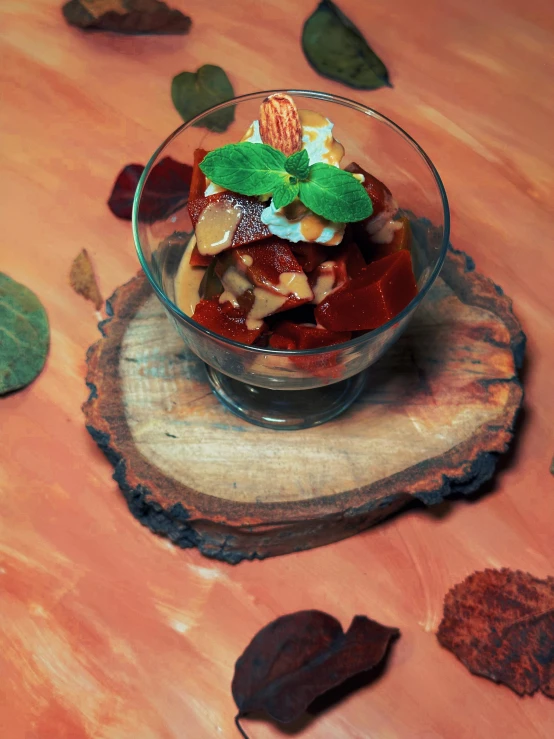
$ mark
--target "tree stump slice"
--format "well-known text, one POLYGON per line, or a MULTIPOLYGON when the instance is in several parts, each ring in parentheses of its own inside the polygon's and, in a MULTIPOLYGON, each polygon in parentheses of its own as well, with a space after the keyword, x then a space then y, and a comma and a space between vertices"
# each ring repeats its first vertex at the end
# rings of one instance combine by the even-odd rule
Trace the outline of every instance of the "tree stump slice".
POLYGON ((205 555, 232 563, 282 554, 323 545, 360 532, 416 499, 428 505, 439 503, 450 493, 472 493, 493 475, 498 456, 508 449, 523 392, 517 373, 522 364, 525 338, 507 297, 492 281, 476 273, 471 258, 450 248, 443 271, 401 339, 369 370, 367 388, 350 410, 336 420, 315 428, 293 431, 273 431, 248 424, 227 411, 210 391, 202 362, 185 347, 144 276, 139 275, 117 290, 108 303, 109 318, 100 325, 103 337, 89 349, 87 383, 92 392, 83 407, 88 430, 115 466, 114 478, 122 490, 132 513, 145 525, 183 547, 196 546, 205 555))

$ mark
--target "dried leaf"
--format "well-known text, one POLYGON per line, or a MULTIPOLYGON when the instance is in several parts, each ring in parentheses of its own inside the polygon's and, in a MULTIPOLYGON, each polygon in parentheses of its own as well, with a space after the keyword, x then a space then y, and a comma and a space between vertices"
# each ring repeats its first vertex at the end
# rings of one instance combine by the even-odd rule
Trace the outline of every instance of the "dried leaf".
POLYGON ((126 34, 187 34, 191 25, 191 19, 178 10, 169 8, 166 3, 155 0, 71 0, 62 7, 63 15, 69 24, 85 30, 99 30, 110 31, 126 34))
POLYGON ((90 258, 86 249, 83 249, 75 259, 72 264, 70 272, 70 283, 75 292, 81 295, 86 299, 91 301, 95 306, 96 310, 100 310, 103 304, 103 300, 101 295, 99 289, 90 258))
POLYGON ((49 345, 49 326, 46 312, 38 298, 31 290, 0 272, 0 395, 22 388, 34 380, 44 367, 49 345))
POLYGON ((532 694, 540 688, 545 695, 554 699, 554 577, 541 580, 520 571, 487 569, 473 574, 446 594, 443 619, 436 634, 441 645, 453 652, 471 672, 506 685, 520 695, 532 694))
POLYGON ((341 625, 334 617, 320 611, 308 610, 283 616, 270 623, 257 634, 237 661, 232 686, 233 697, 239 710, 238 718, 248 713, 264 711, 278 722, 288 723, 300 717, 317 697, 355 675, 373 668, 383 660, 392 639, 399 635, 398 629, 386 627, 363 616, 356 616, 347 632, 343 633, 341 625))
MULTIPOLYGON (((211 107, 234 98, 234 90, 225 72, 221 67, 213 65, 202 65, 196 73, 188 72, 182 72, 172 79, 171 93, 173 104, 185 122, 190 120, 211 107)), ((212 131, 220 133, 226 131, 228 127, 234 120, 234 106, 229 106, 223 110, 202 118, 195 126, 207 128, 212 131)))
MULTIPOLYGON (((141 220, 151 223, 168 217, 187 203, 192 174, 191 166, 166 157, 153 167, 148 179, 141 198, 141 220)), ((126 166, 118 175, 108 202, 109 209, 119 218, 131 220, 133 201, 137 185, 144 170, 144 165, 132 164, 126 166)))
POLYGON ((382 61, 369 46, 360 31, 340 9, 330 0, 322 0, 314 12, 305 23, 302 36, 302 47, 308 61, 319 74, 358 89, 375 89, 390 85, 387 69, 382 61))

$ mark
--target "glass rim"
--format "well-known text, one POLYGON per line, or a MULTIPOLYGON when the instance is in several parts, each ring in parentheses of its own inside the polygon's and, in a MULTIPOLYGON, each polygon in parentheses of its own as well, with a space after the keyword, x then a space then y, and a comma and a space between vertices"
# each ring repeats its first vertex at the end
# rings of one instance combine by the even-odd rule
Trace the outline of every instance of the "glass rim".
POLYGON ((232 347, 258 354, 268 354, 278 356, 315 356, 357 347, 382 334, 401 321, 419 305, 435 281, 443 265, 448 248, 450 231, 450 211, 446 192, 440 176, 431 159, 413 137, 391 119, 376 110, 348 98, 320 91, 275 89, 250 93, 236 97, 205 110, 173 131, 158 147, 150 158, 141 176, 134 195, 132 213, 132 229, 135 246, 141 267, 163 306, 193 328, 209 337, 232 347), (401 312, 377 328, 342 343, 313 349, 297 350, 286 350, 246 345, 216 333, 198 323, 180 309, 168 296, 155 279, 142 250, 138 227, 138 215, 141 198, 145 183, 156 161, 172 141, 207 115, 236 104, 269 96, 277 93, 285 93, 295 97, 313 98, 346 106, 363 114, 381 121, 393 129, 416 150, 428 166, 438 188, 444 215, 443 237, 438 257, 430 275, 416 295, 401 312))

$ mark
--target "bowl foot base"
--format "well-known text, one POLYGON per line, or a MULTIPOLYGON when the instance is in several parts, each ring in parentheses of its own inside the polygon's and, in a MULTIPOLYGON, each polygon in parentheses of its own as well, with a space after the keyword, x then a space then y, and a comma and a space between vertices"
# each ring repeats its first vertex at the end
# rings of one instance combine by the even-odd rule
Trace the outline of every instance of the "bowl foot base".
POLYGON ((273 390, 246 384, 230 377, 206 365, 206 369, 211 388, 218 399, 234 414, 253 424, 271 429, 292 430, 308 428, 322 424, 334 418, 345 411, 358 397, 365 387, 366 373, 364 372, 342 381, 318 388, 306 390, 273 390))

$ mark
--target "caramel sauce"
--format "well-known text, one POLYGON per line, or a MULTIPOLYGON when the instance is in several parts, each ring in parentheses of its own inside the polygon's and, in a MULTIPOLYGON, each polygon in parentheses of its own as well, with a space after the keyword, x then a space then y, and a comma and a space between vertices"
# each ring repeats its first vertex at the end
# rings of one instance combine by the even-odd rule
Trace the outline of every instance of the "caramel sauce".
POLYGON ((328 123, 327 119, 321 114, 307 109, 303 109, 298 111, 300 120, 302 127, 320 128, 325 127, 328 123))
POLYGON ((254 132, 254 126, 252 123, 248 129, 241 139, 241 143, 249 139, 253 136, 254 132))
POLYGON ((300 299, 310 299, 314 296, 306 275, 302 272, 286 272, 280 274, 278 284, 269 286, 271 290, 260 287, 254 288, 254 302, 248 314, 246 322, 248 328, 252 330, 260 327, 265 317, 278 311, 292 295, 300 299))
POLYGON ((219 302, 223 303, 227 301, 231 302, 234 307, 240 307, 237 298, 245 292, 252 289, 252 285, 245 275, 234 266, 230 266, 224 273, 220 279, 225 291, 219 297, 219 302))
POLYGON ((307 242, 315 242, 329 222, 321 217, 313 213, 310 213, 301 219, 300 228, 302 235, 307 242))
POLYGON ((197 223, 195 231, 198 245, 198 249, 201 255, 215 255, 228 248, 231 244, 242 215, 242 209, 224 200, 218 200, 208 204, 202 213, 197 223))
POLYGON ((304 217, 308 212, 308 208, 298 199, 283 208, 283 213, 285 217, 288 221, 297 221, 304 217))
POLYGON ((344 156, 345 150, 343 146, 330 135, 325 141, 326 153, 322 155, 322 159, 327 163, 333 165, 338 165, 344 156))
POLYGON ((325 243, 326 246, 334 246, 340 244, 343 238, 344 234, 344 229, 338 231, 327 241, 325 243))
POLYGON ((193 315, 196 305, 200 298, 199 293, 199 289, 205 270, 200 268, 195 268, 190 265, 190 260, 196 241, 193 235, 181 260, 175 279, 175 300, 178 307, 189 317, 193 315))
POLYGON ((319 268, 320 271, 316 281, 313 287, 313 301, 316 305, 323 301, 328 294, 333 290, 335 282, 335 269, 336 263, 332 261, 328 261, 321 264, 319 268))

